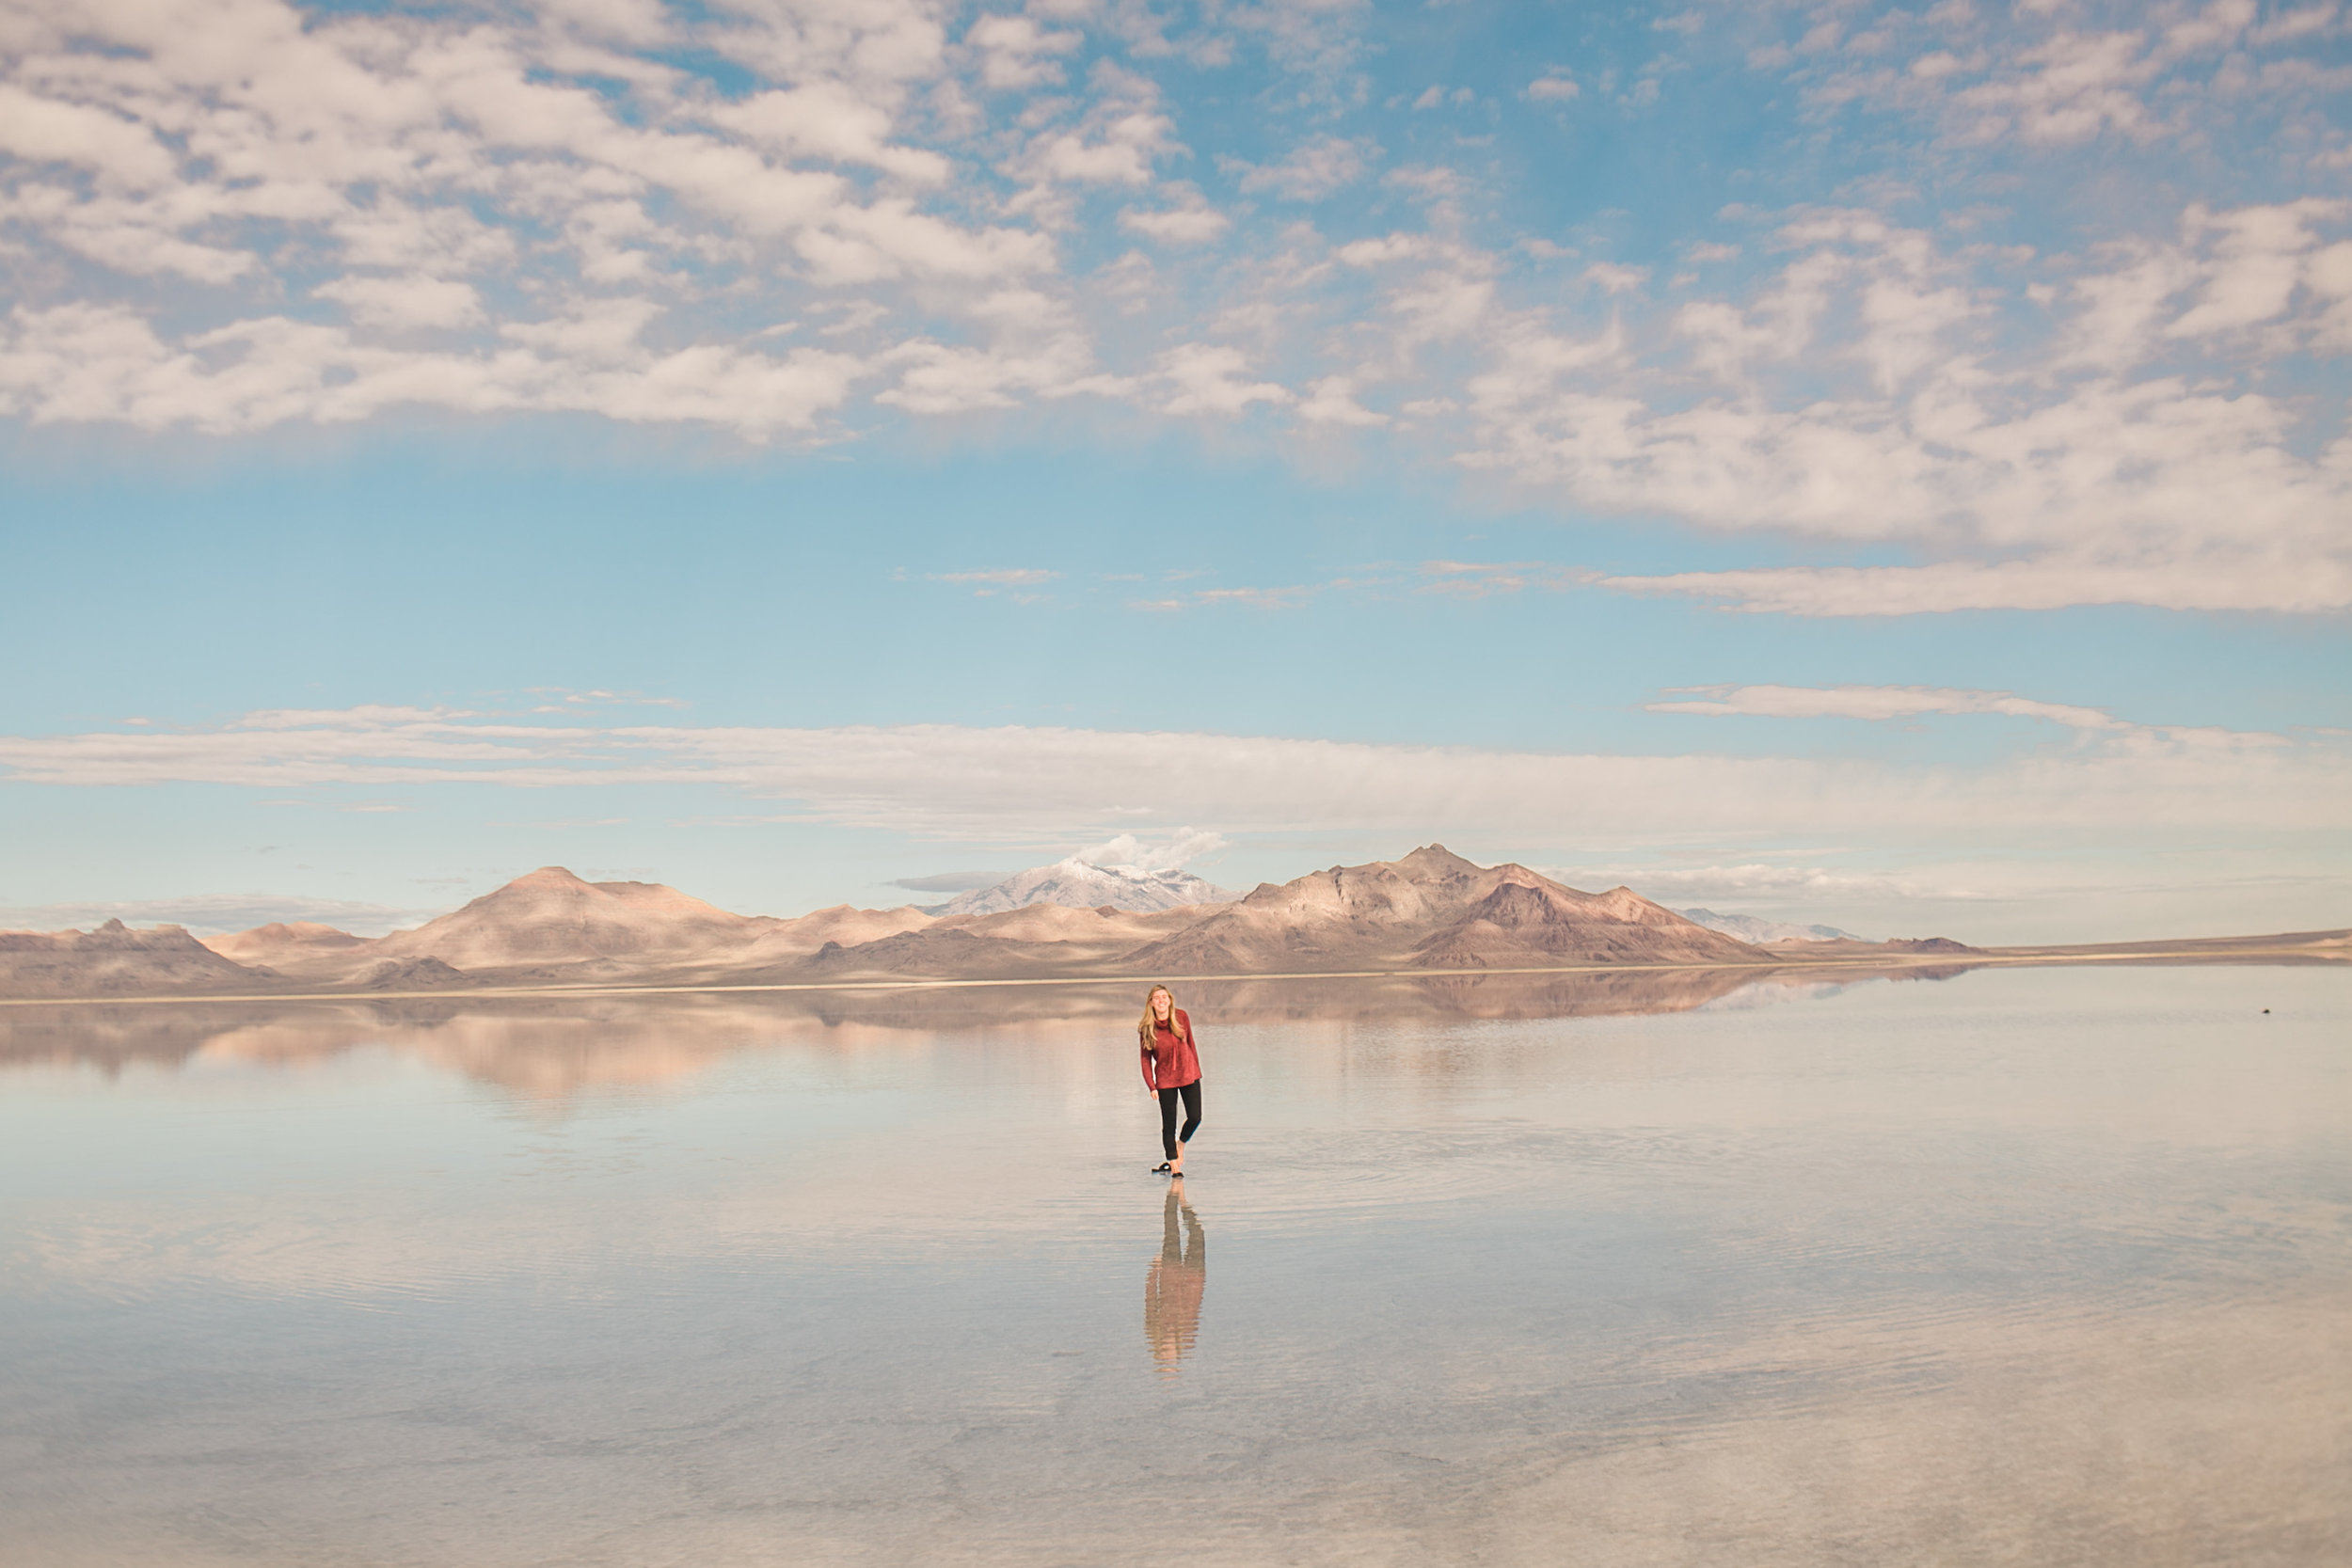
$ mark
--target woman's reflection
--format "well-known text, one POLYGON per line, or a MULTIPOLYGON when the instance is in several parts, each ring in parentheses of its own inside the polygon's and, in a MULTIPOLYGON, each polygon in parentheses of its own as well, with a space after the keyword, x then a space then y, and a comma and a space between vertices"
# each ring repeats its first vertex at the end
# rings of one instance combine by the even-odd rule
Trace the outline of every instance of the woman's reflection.
POLYGON ((1174 1376, 1181 1359, 1191 1351, 1196 1339, 1205 1280, 1205 1235, 1197 1215, 1184 1198, 1183 1183, 1180 1179, 1171 1181, 1165 1202, 1163 1248, 1149 1267, 1145 1303, 1145 1331, 1153 1356, 1164 1375, 1174 1376))

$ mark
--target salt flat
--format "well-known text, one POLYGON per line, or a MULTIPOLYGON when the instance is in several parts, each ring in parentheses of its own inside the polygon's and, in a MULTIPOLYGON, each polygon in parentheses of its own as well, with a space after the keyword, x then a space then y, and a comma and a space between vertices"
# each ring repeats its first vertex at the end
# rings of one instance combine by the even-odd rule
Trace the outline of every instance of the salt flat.
POLYGON ((1153 1118, 1131 1063, 1128 991, 1069 987, 754 998, 16 1008, 0 1017, 0 1512, 15 1558, 33 1563, 1145 1562, 1295 1563, 2341 1562, 2352 1548, 2352 978, 2337 968, 1981 970, 1948 978, 1622 989, 1528 978, 1199 990, 1209 1114, 1181 1202, 1152 1175, 1153 1118))

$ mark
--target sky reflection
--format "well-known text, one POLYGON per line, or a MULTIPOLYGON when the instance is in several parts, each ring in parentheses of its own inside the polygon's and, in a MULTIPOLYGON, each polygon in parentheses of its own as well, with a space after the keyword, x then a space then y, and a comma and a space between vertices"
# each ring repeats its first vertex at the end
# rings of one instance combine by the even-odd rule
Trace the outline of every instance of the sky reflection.
POLYGON ((1181 1190, 1150 1174, 1157 1115, 1134 1084, 1131 993, 1068 1016, 831 1017, 699 1005, 386 1016, 345 1006, 222 1017, 121 1008, 0 1018, 0 1512, 30 1563, 592 1564, 753 1558, 815 1563, 1137 1561, 1177 1530, 1197 1563, 1483 1561, 1677 1563, 1702 1539, 1726 1561, 2062 1560, 2092 1564, 2340 1560, 2351 1403, 2352 986, 2341 971, 2236 969, 2005 972, 1644 1015, 1476 1018, 1365 1007, 1316 1019, 1188 994, 1219 1108, 1181 1190), (1218 1231, 1218 1296, 1204 1313, 1207 1221, 1218 1231))

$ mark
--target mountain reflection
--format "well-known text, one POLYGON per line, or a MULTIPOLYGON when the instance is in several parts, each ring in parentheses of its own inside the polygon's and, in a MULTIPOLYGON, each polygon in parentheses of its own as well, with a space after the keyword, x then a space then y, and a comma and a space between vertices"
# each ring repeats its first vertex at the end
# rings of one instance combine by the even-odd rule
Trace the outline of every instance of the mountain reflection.
MULTIPOLYGON (((732 1054, 788 1042, 843 1055, 935 1035, 1001 1028, 1123 1031, 1136 1014, 1136 982, 1092 982, 1009 987, 950 986, 652 995, 592 994, 318 1002, 218 1001, 86 1005, 35 1004, 0 1007, 0 1070, 33 1064, 91 1066, 111 1074, 134 1065, 172 1068, 194 1062, 288 1067, 366 1048, 385 1048, 532 1101, 559 1101, 584 1088, 651 1085, 691 1077, 732 1054)), ((1874 970, 1858 966, 1834 971, 1750 967, 1547 974, 1461 974, 1185 982, 1185 1000, 1195 1016, 1225 1025, 1313 1021, 1392 1022, 1581 1018, 1689 1011, 1747 990, 1761 993, 1872 979, 1943 979, 1962 968, 1874 970)))
POLYGON ((1163 1376, 1175 1376, 1182 1359, 1195 1347, 1205 1284, 1205 1233, 1195 1212, 1184 1197, 1182 1179, 1172 1180, 1164 1204, 1164 1233, 1160 1254, 1152 1260, 1147 1276, 1144 1313, 1145 1337, 1163 1376))

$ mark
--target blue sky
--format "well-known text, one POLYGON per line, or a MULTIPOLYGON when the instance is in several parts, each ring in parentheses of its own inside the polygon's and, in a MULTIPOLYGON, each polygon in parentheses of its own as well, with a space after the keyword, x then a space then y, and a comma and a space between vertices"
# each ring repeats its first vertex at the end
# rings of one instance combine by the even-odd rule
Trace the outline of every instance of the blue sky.
POLYGON ((834 3, 292 8, 270 0, 29 0, 0 30, 0 231, 12 299, 0 337, 8 692, 0 701, 0 921, 184 920, 201 930, 305 914, 382 930, 545 863, 661 880, 756 913, 907 898, 898 883, 1088 852, 1187 863, 1232 886, 1430 841, 1684 903, 1994 942, 2314 927, 2351 921, 2352 474, 2343 356, 2352 349, 2352 41, 2334 4, 1643 7, 834 3))

